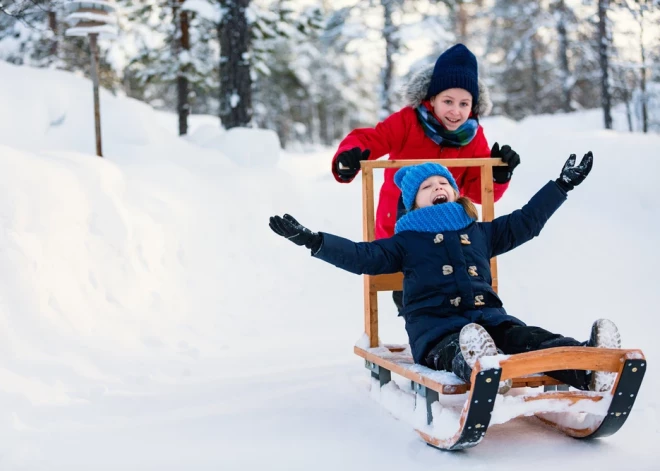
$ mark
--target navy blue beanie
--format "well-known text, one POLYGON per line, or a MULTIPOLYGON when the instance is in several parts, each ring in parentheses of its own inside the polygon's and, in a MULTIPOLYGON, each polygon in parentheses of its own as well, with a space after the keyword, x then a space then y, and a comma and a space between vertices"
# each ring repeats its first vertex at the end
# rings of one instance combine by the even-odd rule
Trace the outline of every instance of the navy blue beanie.
POLYGON ((429 87, 425 99, 429 99, 445 90, 453 88, 459 88, 467 90, 472 95, 473 101, 473 108, 477 103, 479 98, 478 75, 478 67, 476 57, 465 45, 458 43, 441 54, 436 61, 429 87))
POLYGON ((424 164, 409 166, 400 168, 394 175, 394 181, 401 191, 404 205, 407 210, 411 210, 415 200, 419 187, 427 178, 437 175, 446 178, 451 186, 459 193, 458 186, 453 176, 447 168, 437 163, 424 163, 424 164))

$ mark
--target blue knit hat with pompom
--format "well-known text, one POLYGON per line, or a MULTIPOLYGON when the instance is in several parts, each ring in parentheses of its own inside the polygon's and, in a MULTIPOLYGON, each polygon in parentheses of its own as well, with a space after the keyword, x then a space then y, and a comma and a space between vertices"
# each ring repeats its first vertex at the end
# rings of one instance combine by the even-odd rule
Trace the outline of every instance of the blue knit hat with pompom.
POLYGON ((400 168, 394 175, 394 181, 401 191, 405 208, 409 211, 413 205, 420 185, 428 178, 436 175, 446 178, 451 186, 459 193, 458 186, 453 176, 447 168, 437 163, 425 163, 419 165, 409 166, 400 168))

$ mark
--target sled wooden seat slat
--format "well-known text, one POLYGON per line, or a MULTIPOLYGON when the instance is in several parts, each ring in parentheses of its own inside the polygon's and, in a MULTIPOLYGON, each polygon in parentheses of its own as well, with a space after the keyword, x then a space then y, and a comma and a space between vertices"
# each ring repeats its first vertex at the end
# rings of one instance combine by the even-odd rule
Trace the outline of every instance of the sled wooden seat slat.
POLYGON ((368 276, 370 290, 375 292, 384 291, 393 291, 402 290, 403 284, 403 273, 396 273, 394 274, 378 275, 372 276, 368 276))

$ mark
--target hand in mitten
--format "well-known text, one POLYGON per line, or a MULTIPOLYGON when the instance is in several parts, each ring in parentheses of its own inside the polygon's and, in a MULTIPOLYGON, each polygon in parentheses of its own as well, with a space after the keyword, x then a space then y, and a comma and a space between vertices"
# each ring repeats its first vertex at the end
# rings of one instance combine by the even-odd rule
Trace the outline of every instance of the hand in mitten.
POLYGON ((343 181, 350 181, 356 176, 360 168, 360 161, 367 160, 370 154, 370 150, 367 149, 363 151, 358 147, 355 147, 339 154, 335 162, 335 169, 339 177, 343 181))
POLYGON ((269 227, 277 234, 287 239, 300 246, 305 246, 315 252, 320 248, 322 241, 322 235, 311 231, 302 225, 294 218, 288 214, 284 214, 284 217, 276 216, 271 217, 269 223, 269 227))
POLYGON ((561 172, 560 176, 556 181, 559 186, 567 192, 571 190, 576 186, 583 182, 592 169, 593 163, 593 153, 590 151, 584 155, 579 165, 575 166, 576 158, 576 154, 571 154, 564 165, 561 172))
POLYGON ((491 157, 496 158, 501 158, 502 160, 508 166, 501 166, 493 167, 493 180, 497 183, 506 183, 510 181, 513 171, 520 163, 520 156, 508 145, 504 145, 501 149, 496 141, 491 150, 491 157))

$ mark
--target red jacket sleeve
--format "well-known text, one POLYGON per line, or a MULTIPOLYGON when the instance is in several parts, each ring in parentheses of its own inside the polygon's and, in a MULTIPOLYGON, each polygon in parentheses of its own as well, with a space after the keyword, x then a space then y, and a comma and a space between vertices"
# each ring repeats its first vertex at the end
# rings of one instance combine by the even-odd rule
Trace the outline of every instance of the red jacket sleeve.
POLYGON ((406 108, 394 113, 381 122, 377 124, 375 128, 359 128, 354 130, 345 138, 340 143, 337 151, 332 160, 331 169, 336 180, 341 183, 348 183, 353 180, 348 181, 344 181, 339 178, 335 168, 337 158, 340 153, 358 147, 362 150, 370 150, 369 160, 375 160, 393 151, 398 151, 403 147, 410 123, 406 116, 406 108))
MULTIPOLYGON (((481 204, 481 192, 480 171, 480 167, 470 167, 464 172, 462 182, 458 182, 462 195, 469 197, 474 203, 481 204)), ((480 126, 474 140, 469 144, 473 146, 472 155, 460 155, 465 158, 474 157, 490 157, 490 148, 484 135, 483 130, 480 126)), ((509 186, 509 182, 501 184, 499 183, 494 183, 494 201, 498 201, 509 186)))

